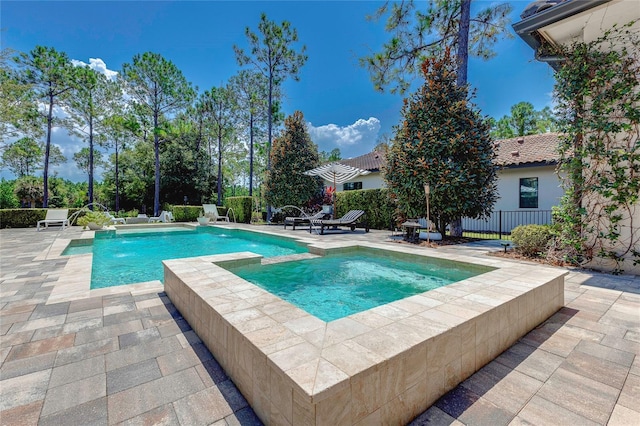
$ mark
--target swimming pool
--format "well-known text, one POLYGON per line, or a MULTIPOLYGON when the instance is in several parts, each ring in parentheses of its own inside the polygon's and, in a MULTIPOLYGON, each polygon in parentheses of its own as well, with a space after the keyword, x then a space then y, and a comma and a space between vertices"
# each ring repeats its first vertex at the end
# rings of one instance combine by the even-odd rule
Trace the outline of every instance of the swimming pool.
POLYGON ((264 265, 256 264, 246 265, 229 269, 234 274, 274 294, 326 322, 341 318, 417 294, 431 290, 493 270, 493 268, 423 257, 418 259, 406 255, 400 256, 383 255, 378 251, 362 248, 346 254, 334 254, 318 258, 264 265))
POLYGON ((180 227, 150 229, 134 229, 123 231, 96 232, 93 242, 70 244, 62 254, 67 255, 93 253, 91 280, 91 288, 94 289, 155 280, 163 281, 163 260, 245 251, 250 251, 268 257, 288 255, 307 252, 307 247, 292 240, 240 230, 205 227, 190 228, 180 227))

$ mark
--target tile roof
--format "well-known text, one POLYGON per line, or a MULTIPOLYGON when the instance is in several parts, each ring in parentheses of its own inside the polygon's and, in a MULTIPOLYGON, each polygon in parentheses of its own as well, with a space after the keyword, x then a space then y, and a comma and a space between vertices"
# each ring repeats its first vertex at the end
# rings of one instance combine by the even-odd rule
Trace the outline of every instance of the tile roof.
POLYGON ((348 159, 339 160, 340 163, 354 167, 366 170, 373 171, 377 171, 381 170, 382 166, 385 162, 385 154, 381 151, 374 151, 367 154, 361 156, 348 159))
POLYGON ((560 141, 558 133, 547 133, 543 134, 523 136, 507 139, 503 139, 495 141, 495 148, 497 156, 495 160, 496 164, 501 166, 512 167, 527 164, 543 163, 552 164, 557 163, 560 157, 558 152, 558 148, 560 141))
MULTIPOLYGON (((557 163, 560 157, 558 151, 558 147, 560 143, 559 133, 547 133, 543 134, 522 136, 508 139, 496 140, 494 144, 497 156, 495 160, 496 164, 505 167, 516 167, 521 165, 534 164, 553 164, 557 163)), ((339 160, 340 163, 351 166, 375 172, 381 170, 386 161, 384 152, 380 151, 374 151, 358 157, 339 160)))

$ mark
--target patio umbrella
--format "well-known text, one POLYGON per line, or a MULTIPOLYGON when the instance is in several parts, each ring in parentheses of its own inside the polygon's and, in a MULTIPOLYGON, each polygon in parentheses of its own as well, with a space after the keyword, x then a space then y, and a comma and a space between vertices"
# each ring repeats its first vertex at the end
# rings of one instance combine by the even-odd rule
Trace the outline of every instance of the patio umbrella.
MULTIPOLYGON (((325 164, 305 172, 306 175, 313 176, 318 176, 328 181, 333 182, 334 191, 337 184, 343 183, 362 175, 366 175, 370 173, 370 171, 350 166, 337 162, 334 162, 325 164)), ((335 195, 333 198, 333 216, 335 219, 335 195)))

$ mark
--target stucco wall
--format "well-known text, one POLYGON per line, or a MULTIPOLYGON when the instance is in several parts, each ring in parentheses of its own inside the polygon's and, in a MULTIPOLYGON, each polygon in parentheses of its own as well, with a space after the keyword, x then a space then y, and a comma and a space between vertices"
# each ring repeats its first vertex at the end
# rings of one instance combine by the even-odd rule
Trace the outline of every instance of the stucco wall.
POLYGON ((538 210, 549 210, 554 206, 558 205, 564 192, 561 186, 561 182, 555 172, 555 165, 539 167, 531 167, 504 169, 498 172, 498 190, 499 198, 494 207, 494 211, 534 210, 536 209, 523 209, 519 208, 520 184, 520 178, 538 178, 538 210))
MULTIPOLYGON (((375 189, 382 188, 386 186, 382 178, 382 174, 379 172, 374 172, 367 175, 357 177, 349 182, 362 182, 362 189, 375 189)), ((338 192, 341 192, 343 189, 343 184, 338 184, 337 187, 338 192)), ((325 186, 333 186, 333 182, 330 182, 325 180, 324 183, 325 186)))

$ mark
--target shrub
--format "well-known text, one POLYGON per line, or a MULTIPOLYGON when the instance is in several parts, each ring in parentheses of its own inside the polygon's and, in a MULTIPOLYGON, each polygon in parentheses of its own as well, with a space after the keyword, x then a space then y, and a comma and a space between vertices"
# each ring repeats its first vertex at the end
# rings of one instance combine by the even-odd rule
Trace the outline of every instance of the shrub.
POLYGON ((553 236, 550 227, 546 225, 522 225, 513 229, 511 234, 512 240, 515 245, 515 250, 522 255, 533 257, 542 257, 546 251, 553 236))
MULTIPOLYGON (((233 212, 230 217, 232 221, 235 217, 235 221, 239 223, 250 223, 252 215, 252 211, 254 203, 253 198, 248 196, 239 196, 237 197, 226 197, 224 202, 227 209, 233 209, 233 212)), ((222 210, 218 212, 222 214, 222 210)))
POLYGON ((394 222, 395 214, 395 207, 389 198, 388 189, 369 189, 365 190, 342 191, 337 193, 336 206, 336 217, 340 217, 348 212, 349 210, 358 209, 366 211, 364 220, 368 223, 369 228, 374 229, 390 229, 391 223, 394 222))
POLYGON ((89 223, 94 223, 100 227, 102 227, 109 224, 111 220, 106 214, 100 211, 88 211, 83 216, 78 218, 77 223, 81 227, 86 228, 89 223))
MULTIPOLYGON (((41 208, 30 208, 26 209, 0 209, 0 228, 27 228, 36 226, 37 221, 45 219, 47 209, 41 208)), ((74 214, 81 209, 75 208, 69 208, 69 217, 74 219, 83 215, 85 213, 81 211, 78 215, 74 214)), ((73 221, 70 225, 74 225, 73 221)))
POLYGON ((184 206, 174 205, 171 210, 173 215, 176 222, 195 222, 202 210, 202 206, 184 206))

